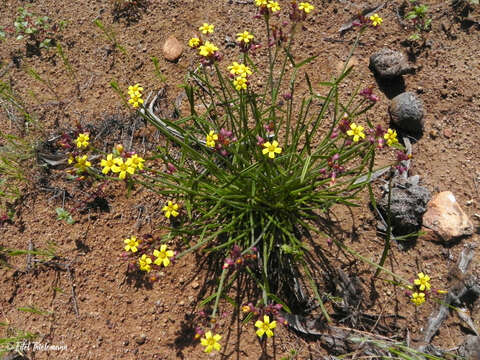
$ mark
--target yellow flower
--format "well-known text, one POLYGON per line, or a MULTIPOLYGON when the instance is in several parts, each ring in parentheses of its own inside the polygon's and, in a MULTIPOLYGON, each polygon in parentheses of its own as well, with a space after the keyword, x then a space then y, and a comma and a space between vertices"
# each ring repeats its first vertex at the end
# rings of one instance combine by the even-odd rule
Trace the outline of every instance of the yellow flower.
POLYGON ((215 52, 219 50, 214 44, 208 41, 206 41, 205 44, 199 47, 199 53, 201 56, 208 57, 214 55, 215 52))
POLYGON ((139 157, 136 153, 129 158, 130 159, 132 164, 134 167, 140 169, 138 170, 143 170, 144 166, 143 163, 146 161, 141 157, 139 157))
POLYGON ((154 250, 153 254, 156 258, 157 259, 153 262, 159 266, 163 264, 164 267, 167 267, 170 263, 170 258, 174 256, 174 252, 171 250, 167 250, 167 245, 163 244, 160 248, 160 251, 156 250, 154 250))
POLYGON ((218 136, 212 129, 206 137, 206 146, 211 148, 215 147, 215 141, 218 140, 218 136))
POLYGON ((244 33, 237 33, 237 42, 242 42, 246 44, 250 42, 250 40, 253 40, 254 38, 254 36, 247 31, 242 32, 244 33))
POLYGON ((101 162, 101 166, 103 167, 102 172, 104 174, 108 174, 112 169, 112 168, 115 164, 115 162, 113 158, 113 154, 108 154, 106 159, 102 159, 101 162))
POLYGON ((128 93, 130 97, 131 98, 127 101, 132 105, 133 108, 137 108, 141 104, 143 104, 142 94, 143 88, 138 84, 134 84, 136 85, 130 86, 128 88, 128 93))
POLYGON ((352 136, 354 142, 358 142, 360 138, 364 139, 365 137, 365 135, 363 131, 364 129, 363 127, 354 123, 353 122, 350 126, 350 130, 347 131, 347 135, 352 136))
POLYGON ((135 167, 132 162, 131 158, 128 159, 124 162, 123 158, 119 157, 118 157, 113 160, 115 164, 111 167, 111 171, 119 174, 119 178, 123 180, 124 179, 126 178, 127 174, 133 175, 135 171, 135 167))
POLYGON ((247 66, 241 63, 238 71, 238 75, 245 77, 248 75, 251 75, 252 73, 251 69, 247 66))
POLYGON ((177 210, 179 209, 179 205, 170 201, 168 201, 167 205, 165 205, 162 209, 162 210, 167 218, 170 218, 170 216, 176 217, 180 214, 179 213, 177 210))
POLYGON ((75 159, 71 154, 68 159, 68 164, 72 164, 75 160, 75 159))
POLYGON ((267 0, 255 0, 255 5, 258 7, 263 6, 267 6, 267 0))
POLYGON ((134 108, 138 108, 142 103, 143 105, 144 101, 141 97, 142 96, 131 96, 131 97, 128 101, 132 106, 134 108))
POLYGON ((274 321, 270 322, 270 319, 268 315, 264 315, 263 320, 263 322, 259 320, 256 321, 255 325, 258 329, 255 333, 260 337, 262 337, 266 333, 267 337, 271 337, 274 335, 272 330, 276 327, 276 321, 274 321))
POLYGON ((272 160, 275 156, 275 154, 279 154, 282 152, 282 148, 278 147, 278 143, 275 139, 272 143, 268 142, 266 142, 263 144, 264 148, 262 151, 262 152, 264 155, 268 154, 269 158, 272 158, 272 160))
POLYGON ((140 259, 139 257, 139 264, 140 270, 144 271, 148 272, 147 273, 151 271, 151 265, 152 261, 150 257, 147 257, 146 253, 145 255, 144 253, 140 259))
POLYGON ((189 40, 188 45, 193 48, 195 48, 199 46, 200 44, 200 39, 195 37, 189 40))
POLYGON ((247 66, 243 64, 240 64, 236 62, 233 62, 232 65, 228 66, 227 70, 228 69, 232 75, 236 75, 240 76, 245 77, 248 75, 251 75, 252 73, 251 69, 247 66))
POLYGON ((139 242, 136 237, 137 236, 131 236, 131 238, 128 238, 124 240, 125 245, 126 244, 124 248, 126 252, 130 251, 134 253, 138 251, 139 242))
POLYGON ((82 133, 80 134, 79 134, 75 141, 77 146, 77 148, 87 148, 89 144, 89 134, 87 133, 82 133))
POLYGON ((311 12, 314 8, 314 6, 307 2, 301 2, 299 5, 298 9, 301 10, 302 10, 307 14, 311 12))
POLYGON ((230 73, 234 75, 238 74, 240 67, 241 63, 240 65, 238 62, 233 62, 232 65, 228 66, 228 68, 227 68, 230 72, 230 73))
POLYGON ((421 272, 422 273, 418 273, 418 278, 414 280, 414 284, 418 286, 421 291, 430 290, 431 287, 430 282, 430 277, 427 275, 421 272))
POLYGON ((133 86, 129 86, 128 89, 128 93, 131 97, 138 96, 136 97, 140 97, 142 96, 141 92, 144 90, 138 83, 133 86))
POLYGON ((398 143, 397 134, 395 130, 389 129, 388 129, 387 133, 384 134, 384 139, 385 139, 388 146, 391 146, 398 143))
POLYGON ((206 23, 203 23, 203 25, 199 27, 199 30, 204 34, 210 34, 214 32, 214 25, 206 23))
POLYGON ((76 162, 77 163, 73 166, 77 169, 77 173, 81 173, 91 166, 91 164, 88 160, 87 155, 83 155, 85 156, 78 156, 75 158, 76 162))
POLYGON ((279 11, 280 9, 279 3, 275 1, 270 0, 267 4, 267 8, 268 8, 273 12, 279 11))
POLYGON ((424 303, 425 301, 425 294, 421 292, 420 293, 414 292, 411 297, 411 301, 417 306, 418 306, 424 303))
POLYGON ((209 331, 205 334, 205 338, 201 338, 200 340, 202 345, 206 347, 205 348, 204 352, 206 353, 210 353, 214 350, 218 351, 221 349, 221 345, 217 342, 221 340, 222 336, 218 334, 213 335, 211 331, 209 331))
POLYGON ((233 82, 234 85, 236 90, 246 90, 247 88, 247 80, 245 77, 241 76, 240 76, 236 78, 235 79, 233 82))
POLYGON ((376 13, 369 17, 369 19, 372 21, 372 26, 376 27, 382 24, 383 20, 377 13, 376 13))

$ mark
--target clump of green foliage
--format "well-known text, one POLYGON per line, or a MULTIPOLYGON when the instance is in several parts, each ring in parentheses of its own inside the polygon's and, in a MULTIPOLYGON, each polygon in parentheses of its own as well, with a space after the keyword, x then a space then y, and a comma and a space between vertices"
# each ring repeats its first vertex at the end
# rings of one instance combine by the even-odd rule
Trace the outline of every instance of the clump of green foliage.
MULTIPOLYGON (((330 319, 322 300, 319 282, 315 280, 316 258, 326 259, 330 248, 321 249, 310 241, 314 233, 326 239, 321 219, 336 203, 354 207, 356 197, 368 184, 374 165, 376 152, 387 145, 401 148, 392 129, 387 131, 371 121, 366 113, 377 101, 370 89, 344 97, 340 90, 352 67, 345 66, 341 73, 315 89, 304 69, 316 56, 301 60, 292 54, 293 40, 305 16, 292 6, 291 27, 280 33, 266 7, 261 10, 265 24, 265 39, 275 39, 267 49, 268 63, 264 71, 259 69, 250 55, 255 47, 256 37, 246 31, 237 35, 241 54, 226 64, 214 43, 200 37, 190 39, 189 45, 198 50, 200 66, 188 74, 188 81, 183 85, 188 101, 189 114, 177 121, 159 117, 144 107, 140 92, 131 88, 129 102, 167 137, 171 145, 154 155, 167 166, 167 173, 153 170, 142 174, 144 180, 139 183, 172 200, 164 207, 166 218, 175 217, 170 232, 162 241, 177 237, 186 240, 187 248, 178 257, 198 249, 218 259, 221 271, 217 290, 202 303, 214 302, 211 316, 215 318, 221 296, 229 299, 227 294, 241 274, 246 274, 261 294, 261 304, 280 303, 286 309, 299 281, 305 282, 315 296, 326 319, 330 319), (307 95, 297 93, 300 77, 307 83, 307 95), (260 89, 254 86, 252 78, 260 79, 266 85, 260 89)), ((213 25, 203 24, 199 29, 205 34, 213 32, 213 25)), ((361 35, 371 24, 367 20, 359 31, 355 47, 361 35)))
POLYGON ((20 97, 15 93, 10 84, 0 81, 0 108, 6 116, 13 131, 8 132, 0 131, 0 209, 9 213, 9 206, 21 197, 21 186, 29 181, 29 176, 26 169, 32 168, 29 166, 35 155, 35 142, 31 136, 31 131, 37 130, 37 123, 35 119, 27 110, 25 105, 20 97))

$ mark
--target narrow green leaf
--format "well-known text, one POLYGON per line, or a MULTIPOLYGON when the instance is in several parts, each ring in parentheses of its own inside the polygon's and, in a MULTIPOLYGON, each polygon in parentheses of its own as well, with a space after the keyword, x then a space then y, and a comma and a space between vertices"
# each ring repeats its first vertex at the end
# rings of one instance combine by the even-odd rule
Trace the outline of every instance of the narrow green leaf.
POLYGON ((302 171, 300 179, 300 183, 303 183, 308 170, 309 170, 310 163, 312 158, 312 155, 308 155, 305 161, 302 171))
POLYGON ((29 306, 25 307, 20 307, 16 309, 23 312, 27 312, 39 315, 51 315, 52 313, 38 309, 32 306, 29 306))
POLYGON ((295 68, 298 69, 303 66, 309 63, 318 57, 320 55, 316 55, 312 56, 306 59, 295 65, 295 68))

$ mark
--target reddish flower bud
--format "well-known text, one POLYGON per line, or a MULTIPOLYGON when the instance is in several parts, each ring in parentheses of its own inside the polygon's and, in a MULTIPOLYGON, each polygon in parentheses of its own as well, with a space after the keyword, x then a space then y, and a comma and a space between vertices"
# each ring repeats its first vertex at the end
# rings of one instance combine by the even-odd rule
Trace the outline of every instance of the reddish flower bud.
POLYGON ((265 140, 261 137, 257 135, 257 145, 261 147, 262 147, 265 142, 265 140))
POLYGON ((167 173, 171 175, 177 170, 175 166, 171 163, 169 163, 171 162, 167 163, 167 173))

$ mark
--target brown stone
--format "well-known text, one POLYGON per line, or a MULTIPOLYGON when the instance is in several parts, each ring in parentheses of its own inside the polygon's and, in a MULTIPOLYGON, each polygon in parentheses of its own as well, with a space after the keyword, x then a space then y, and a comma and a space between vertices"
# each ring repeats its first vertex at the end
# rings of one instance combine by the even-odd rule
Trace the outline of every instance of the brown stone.
POLYGON ((423 229, 427 233, 421 237, 425 240, 440 240, 446 242, 464 236, 473 235, 473 224, 465 212, 461 208, 452 192, 446 191, 435 195, 427 205, 427 209, 423 216, 423 229))
POLYGON ((163 48, 163 52, 165 59, 172 62, 178 60, 178 58, 182 55, 183 49, 183 44, 172 35, 165 41, 163 48))

